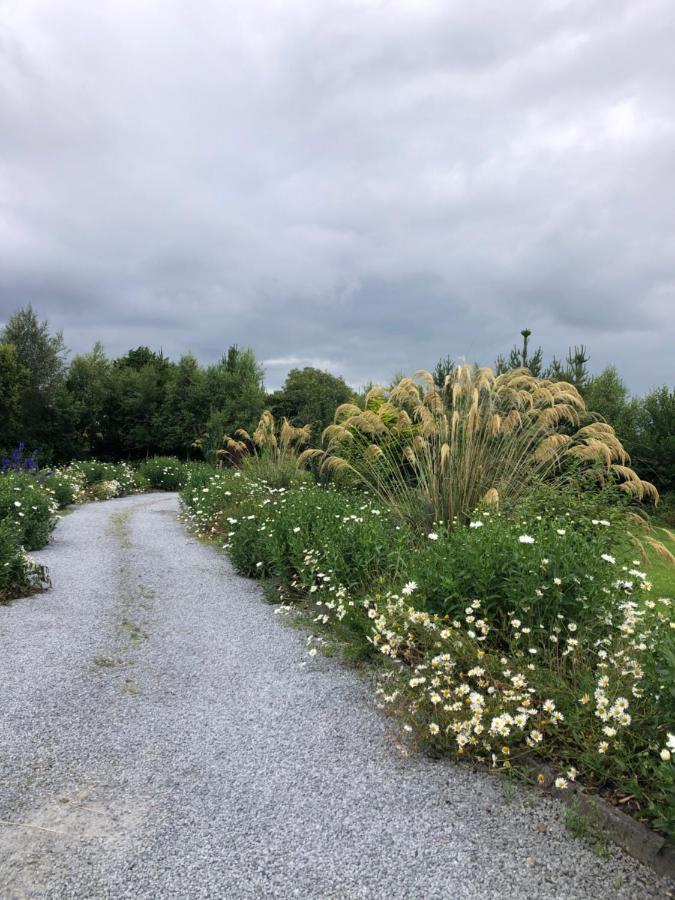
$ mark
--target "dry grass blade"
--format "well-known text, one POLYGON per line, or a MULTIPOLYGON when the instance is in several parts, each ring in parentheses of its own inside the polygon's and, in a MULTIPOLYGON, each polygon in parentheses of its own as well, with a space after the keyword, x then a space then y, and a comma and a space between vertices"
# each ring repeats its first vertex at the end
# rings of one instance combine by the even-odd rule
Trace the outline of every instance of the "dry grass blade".
POLYGON ((28 823, 20 823, 4 820, 0 820, 0 825, 37 830, 44 832, 61 835, 65 835, 67 833, 65 832, 28 823))

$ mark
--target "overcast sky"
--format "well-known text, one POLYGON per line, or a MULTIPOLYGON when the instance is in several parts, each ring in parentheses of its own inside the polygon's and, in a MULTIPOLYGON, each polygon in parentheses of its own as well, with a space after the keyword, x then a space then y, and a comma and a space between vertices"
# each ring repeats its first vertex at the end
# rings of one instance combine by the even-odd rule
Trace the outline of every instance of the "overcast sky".
POLYGON ((675 9, 674 0, 492 0, 41 0, 0 0, 0 322, 29 301, 81 353, 100 338, 111 355, 145 343, 174 357, 192 351, 204 362, 216 360, 229 343, 252 346, 266 365, 268 386, 276 386, 291 366, 318 365, 357 383, 433 365, 442 354, 489 364, 529 327, 550 356, 583 341, 590 349, 595 371, 614 361, 634 392, 675 380, 675 9))

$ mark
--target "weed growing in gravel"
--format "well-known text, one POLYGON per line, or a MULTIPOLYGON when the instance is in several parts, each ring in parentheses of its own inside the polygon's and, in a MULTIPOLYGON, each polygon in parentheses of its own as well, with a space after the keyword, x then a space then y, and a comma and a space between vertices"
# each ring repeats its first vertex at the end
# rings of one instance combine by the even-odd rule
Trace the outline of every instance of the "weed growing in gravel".
POLYGON ((597 816, 593 816, 581 810, 579 803, 575 797, 566 806, 563 813, 563 820, 566 828, 572 836, 585 842, 601 858, 609 858, 609 843, 607 834, 597 816))

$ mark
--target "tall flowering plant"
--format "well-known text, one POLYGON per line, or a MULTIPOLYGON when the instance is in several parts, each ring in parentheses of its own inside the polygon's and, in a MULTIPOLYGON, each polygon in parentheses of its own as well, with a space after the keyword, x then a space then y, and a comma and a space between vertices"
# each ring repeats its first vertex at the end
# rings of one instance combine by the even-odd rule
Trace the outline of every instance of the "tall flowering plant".
POLYGON ((5 474, 9 472, 15 472, 28 474, 37 476, 39 469, 39 465, 37 459, 37 450, 33 450, 32 453, 26 451, 24 443, 20 442, 17 447, 12 450, 9 456, 4 456, 0 462, 0 474, 5 474))

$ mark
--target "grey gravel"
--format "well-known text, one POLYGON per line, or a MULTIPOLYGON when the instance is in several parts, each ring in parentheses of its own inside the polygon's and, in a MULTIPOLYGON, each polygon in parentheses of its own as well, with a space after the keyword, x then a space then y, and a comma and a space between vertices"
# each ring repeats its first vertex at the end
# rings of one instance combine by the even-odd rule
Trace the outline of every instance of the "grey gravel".
POLYGON ((0 819, 16 824, 0 826, 0 898, 65 898, 375 898, 650 898, 669 896, 665 883, 613 847, 605 860, 565 831, 558 803, 519 786, 509 798, 501 780, 449 762, 404 755, 394 725, 375 709, 368 681, 326 657, 308 658, 303 633, 282 622, 254 582, 236 576, 224 555, 192 538, 176 520, 177 496, 153 494, 82 506, 60 522, 51 545, 36 556, 50 567, 54 589, 0 609, 0 819))

